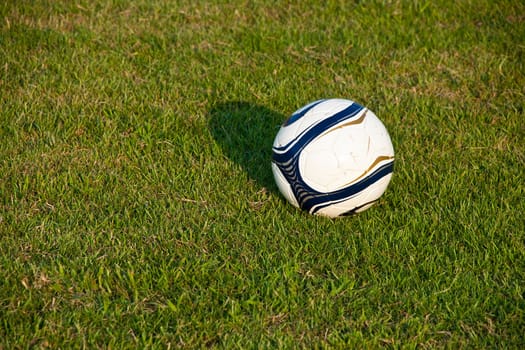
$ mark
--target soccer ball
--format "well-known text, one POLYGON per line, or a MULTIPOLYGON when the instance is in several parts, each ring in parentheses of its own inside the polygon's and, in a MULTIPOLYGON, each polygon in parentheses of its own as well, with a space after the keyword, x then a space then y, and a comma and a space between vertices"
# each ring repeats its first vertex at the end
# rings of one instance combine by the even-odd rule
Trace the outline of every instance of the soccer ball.
POLYGON ((272 171, 279 190, 290 203, 310 213, 332 217, 342 216, 360 212, 368 208, 379 199, 386 189, 392 176, 394 161, 394 152, 390 137, 385 127, 375 114, 366 108, 352 101, 343 99, 323 99, 311 103, 294 112, 284 123, 277 134, 273 144, 272 171))

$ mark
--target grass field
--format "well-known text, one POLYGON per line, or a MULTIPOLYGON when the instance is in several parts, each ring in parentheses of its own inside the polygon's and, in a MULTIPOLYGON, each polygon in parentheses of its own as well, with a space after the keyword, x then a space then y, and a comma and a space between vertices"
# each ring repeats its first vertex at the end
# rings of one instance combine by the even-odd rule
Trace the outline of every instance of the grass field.
POLYGON ((51 348, 399 348, 522 348, 525 344, 525 72, 525 4, 521 1, 289 1, 9 0, 0 3, 0 349, 51 348), (389 129, 396 153, 396 167, 391 184, 378 205, 359 215, 335 220, 308 215, 287 204, 274 185, 270 167, 271 147, 276 131, 290 113, 310 101, 327 97, 351 98, 373 110, 389 129))

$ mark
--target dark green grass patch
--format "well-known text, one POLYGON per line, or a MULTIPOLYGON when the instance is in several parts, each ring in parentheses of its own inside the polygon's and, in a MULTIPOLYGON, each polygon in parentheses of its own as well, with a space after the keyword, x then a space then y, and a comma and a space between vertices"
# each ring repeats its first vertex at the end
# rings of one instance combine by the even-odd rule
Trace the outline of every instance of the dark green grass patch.
POLYGON ((406 1, 341 2, 125 1, 8 1, 0 4, 0 348, 140 347, 305 348, 383 347, 522 348, 525 323, 524 151, 525 131, 523 125, 525 8, 517 1, 410 2, 406 1), (322 97, 350 98, 372 109, 389 129, 396 153, 396 169, 390 186, 378 204, 360 215, 337 220, 308 216, 285 202, 274 184, 269 163, 273 138, 285 117, 304 104, 322 97))

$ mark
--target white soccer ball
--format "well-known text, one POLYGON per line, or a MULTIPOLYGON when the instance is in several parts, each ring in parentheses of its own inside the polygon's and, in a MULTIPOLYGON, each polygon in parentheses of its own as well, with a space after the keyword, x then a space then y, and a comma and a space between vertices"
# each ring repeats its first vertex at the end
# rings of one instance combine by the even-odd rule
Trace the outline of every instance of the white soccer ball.
POLYGON ((272 170, 279 190, 290 203, 310 213, 332 217, 347 215, 363 211, 379 199, 386 189, 392 176, 394 161, 394 152, 390 137, 385 127, 375 114, 366 108, 352 101, 343 99, 323 99, 311 103, 299 109, 283 124, 275 138, 273 145, 272 170))

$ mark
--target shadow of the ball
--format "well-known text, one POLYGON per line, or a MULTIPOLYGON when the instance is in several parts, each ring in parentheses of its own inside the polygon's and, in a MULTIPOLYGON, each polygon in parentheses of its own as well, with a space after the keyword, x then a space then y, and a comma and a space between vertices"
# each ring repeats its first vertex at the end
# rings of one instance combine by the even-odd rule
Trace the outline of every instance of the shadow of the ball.
POLYGON ((212 136, 228 158, 241 166, 248 176, 260 186, 274 192, 278 192, 273 177, 271 168, 272 144, 281 124, 285 120, 285 116, 263 106, 241 101, 233 101, 220 103, 212 107, 209 112, 209 126, 212 136))

